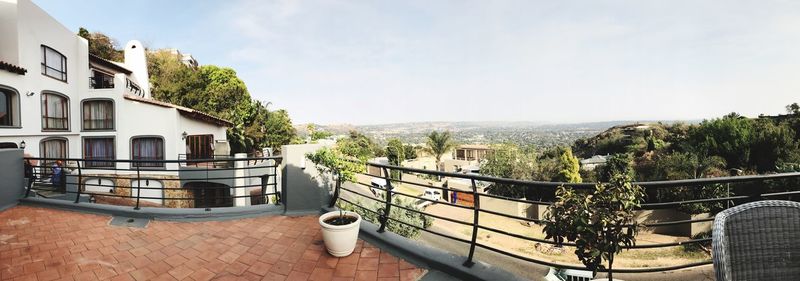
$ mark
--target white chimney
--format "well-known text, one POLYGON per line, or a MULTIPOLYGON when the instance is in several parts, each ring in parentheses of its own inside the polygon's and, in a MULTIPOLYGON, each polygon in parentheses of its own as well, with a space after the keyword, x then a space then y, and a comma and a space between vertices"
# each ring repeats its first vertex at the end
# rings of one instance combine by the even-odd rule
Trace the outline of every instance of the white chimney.
POLYGON ((146 56, 145 47, 137 40, 131 40, 126 45, 124 51, 124 63, 127 68, 132 71, 133 80, 141 89, 145 98, 151 98, 149 84, 146 56))

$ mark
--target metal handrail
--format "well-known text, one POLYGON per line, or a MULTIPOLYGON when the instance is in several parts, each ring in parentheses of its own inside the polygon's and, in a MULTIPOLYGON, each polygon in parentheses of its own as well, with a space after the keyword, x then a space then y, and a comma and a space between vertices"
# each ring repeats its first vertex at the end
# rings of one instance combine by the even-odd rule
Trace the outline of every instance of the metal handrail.
MULTIPOLYGON (((588 270, 584 266, 551 262, 524 256, 477 242, 477 230, 489 231, 522 240, 557 245, 554 241, 526 236, 480 224, 479 213, 486 213, 529 222, 542 223, 546 221, 505 214, 480 207, 480 198, 486 196, 496 199, 531 204, 548 205, 553 203, 506 197, 479 192, 476 181, 513 185, 521 187, 545 187, 549 188, 567 186, 579 189, 593 189, 597 183, 572 183, 529 181, 470 174, 455 173, 412 168, 369 162, 363 162, 366 167, 376 167, 382 170, 388 188, 394 183, 404 183, 427 188, 444 189, 439 187, 390 178, 390 171, 466 179, 471 183, 471 190, 457 190, 458 192, 473 195, 473 206, 469 207, 451 203, 438 202, 446 205, 472 209, 473 213, 473 222, 458 221, 459 224, 472 227, 471 240, 463 239, 410 224, 389 216, 388 209, 393 207, 402 209, 433 218, 444 218, 390 202, 394 194, 429 201, 433 200, 377 187, 374 188, 384 190, 385 198, 377 199, 342 186, 338 171, 333 172, 338 176, 332 195, 330 206, 334 206, 339 199, 361 209, 371 212, 379 216, 380 232, 384 230, 387 222, 392 221, 430 233, 469 245, 469 253, 464 263, 468 267, 472 265, 476 246, 493 252, 533 263, 569 269, 588 270), (342 190, 373 200, 385 206, 375 211, 341 197, 342 190)), ((790 179, 800 180, 800 172, 776 174, 741 176, 664 181, 646 181, 633 183, 646 188, 657 188, 692 187, 717 184, 760 182, 790 179)), ((737 202, 749 200, 758 200, 769 197, 800 195, 800 191, 792 191, 770 192, 762 191, 755 194, 728 196, 717 198, 697 198, 689 200, 666 202, 650 202, 643 204, 641 209, 654 209, 693 204, 727 201, 737 202)), ((674 266, 635 268, 615 268, 613 272, 626 273, 638 273, 672 271, 711 264, 711 259, 674 266)), ((710 242, 711 238, 697 238, 678 242, 642 244, 624 248, 633 250, 669 247, 710 242)), ((673 226, 714 221, 710 218, 666 221, 638 224, 645 227, 673 226)), ((362 175, 375 176, 362 172, 355 172, 362 175)), ((574 246, 574 243, 564 243, 565 246, 574 246)), ((366 185, 356 181, 360 185, 366 185)))
MULTIPOLYGON (((230 163, 231 168, 213 169, 214 172, 225 171, 232 171, 230 176, 217 174, 210 177, 210 171, 207 166, 203 178, 195 177, 188 179, 181 177, 182 173, 194 174, 201 171, 194 169, 187 169, 179 165, 154 169, 138 164, 143 163, 183 163, 193 160, 113 159, 91 160, 79 158, 24 157, 25 160, 36 160, 41 161, 41 165, 31 165, 34 170, 33 178, 27 188, 24 197, 29 197, 31 193, 36 194, 40 191, 54 191, 46 187, 53 184, 47 183, 44 176, 36 182, 32 180, 47 174, 44 170, 51 168, 43 163, 53 164, 57 159, 67 164, 74 162, 75 166, 61 168, 65 186, 67 178, 77 178, 77 189, 58 191, 62 194, 70 194, 75 196, 75 203, 79 203, 83 194, 89 194, 95 197, 99 196, 128 199, 136 211, 142 204, 141 200, 150 199, 158 199, 165 203, 171 200, 199 200, 204 201, 215 200, 233 200, 237 198, 252 198, 262 197, 265 204, 269 204, 269 196, 277 196, 276 205, 281 203, 281 192, 278 187, 279 183, 275 180, 281 157, 272 157, 256 157, 217 159, 213 161, 230 163), (222 180, 233 180, 233 185, 226 184, 223 189, 247 191, 254 188, 262 188, 261 192, 243 195, 229 194, 211 194, 199 196, 193 192, 201 189, 205 190, 220 189, 215 186, 199 186, 181 187, 180 190, 190 190, 189 194, 174 194, 177 196, 168 196, 167 190, 176 190, 167 186, 166 182, 175 181, 182 183, 202 182, 209 183, 218 182, 222 180), (110 190, 128 190, 126 194, 87 191, 84 189, 91 186, 106 188, 110 190), (87 167, 83 164, 93 162, 108 162, 112 163, 113 168, 105 168, 87 167), (140 186, 134 186, 134 182, 140 182, 152 180, 163 182, 160 187, 140 186), (86 177, 111 180, 111 185, 83 182, 86 177), (140 193, 147 190, 161 190, 161 197, 146 196, 140 193), (267 171, 257 174, 250 172, 240 175, 233 174, 236 170, 245 171, 251 171, 267 168, 267 171), (251 183, 237 184, 238 179, 261 179, 260 183, 251 183), (275 160, 274 164, 254 166, 248 163, 264 163, 269 160, 275 160), (236 162, 249 164, 239 167, 234 167, 236 162), (156 178, 165 174, 176 178, 156 178), (119 180, 129 180, 131 184, 120 183, 119 180), (121 169, 119 163, 126 163, 132 165, 122 165, 121 169), (266 191, 271 187, 273 191, 266 191)), ((209 210, 208 206, 197 205, 196 208, 205 208, 209 210)), ((30 161, 26 161, 26 165, 30 165, 30 161)))

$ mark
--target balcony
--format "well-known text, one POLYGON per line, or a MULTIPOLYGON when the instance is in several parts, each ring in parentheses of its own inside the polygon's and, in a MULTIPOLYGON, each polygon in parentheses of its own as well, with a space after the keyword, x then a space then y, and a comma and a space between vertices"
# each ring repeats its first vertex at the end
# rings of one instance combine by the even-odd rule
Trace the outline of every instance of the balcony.
MULTIPOLYGON (((547 192, 562 183, 526 181, 415 169, 371 163, 351 183, 319 172, 319 168, 304 160, 306 153, 317 150, 321 145, 284 146, 281 158, 259 158, 265 161, 274 160, 275 172, 235 175, 231 186, 219 187, 216 175, 209 174, 203 184, 186 186, 186 180, 174 178, 155 188, 142 182, 155 175, 188 170, 198 173, 214 171, 214 165, 189 165, 188 160, 165 160, 166 170, 124 169, 131 160, 118 160, 113 171, 118 179, 109 183, 84 182, 84 177, 97 176, 95 171, 81 169, 65 174, 66 187, 61 196, 51 182, 44 181, 25 188, 18 174, 5 173, 21 169, 22 154, 19 150, 0 151, 1 206, 20 204, 0 213, 0 264, 15 265, 6 274, 14 278, 34 273, 45 279, 52 275, 104 279, 112 274, 130 279, 174 278, 289 279, 330 280, 334 278, 376 280, 381 277, 397 280, 452 278, 472 280, 540 280, 552 270, 587 270, 571 255, 569 242, 561 249, 542 236, 538 222, 542 222, 541 211, 550 201, 505 197, 486 193, 487 188, 497 184, 547 192), (321 211, 337 207, 357 210, 365 219, 361 226, 359 253, 346 258, 332 258, 321 249, 316 219, 321 211), (403 175, 401 179, 383 178, 386 186, 373 186, 369 167, 390 176, 394 170, 403 175), (100 193, 90 190, 95 185, 114 188, 114 193, 100 193), (436 177, 448 179, 451 184, 444 188, 430 182, 436 177), (228 193, 197 193, 195 189, 207 190, 211 188, 225 189, 228 193), (233 207, 218 205, 217 197, 231 199, 233 207), (105 223, 112 219, 122 220, 124 227, 109 226, 105 223), (247 178, 258 179, 266 175, 275 181, 247 182, 247 178), (440 191, 444 196, 437 198, 426 195, 429 189, 440 191), (404 219, 409 214, 419 216, 418 222, 404 219), (161 190, 162 196, 149 195, 149 190, 161 190), (145 229, 131 228, 140 223, 148 223, 145 229), (43 257, 40 264, 33 257, 43 257), (412 205, 400 203, 401 198, 412 205), (171 202, 191 202, 184 205, 171 202)), ((649 201, 641 206, 641 219, 648 231, 621 255, 614 276, 623 280, 708 280, 713 274, 710 257, 701 250, 682 256, 670 256, 688 246, 700 249, 711 242, 711 238, 690 236, 708 226, 714 216, 674 216, 671 210, 695 204, 716 203, 724 209, 747 202, 769 199, 797 200, 800 173, 637 183, 648 190, 704 188, 710 186, 736 191, 720 196, 668 201, 649 201)), ((257 158, 214 159, 229 164, 215 169, 229 169, 238 173, 261 169, 246 163, 257 158)), ((576 189, 591 188, 592 184, 569 184, 576 189)))

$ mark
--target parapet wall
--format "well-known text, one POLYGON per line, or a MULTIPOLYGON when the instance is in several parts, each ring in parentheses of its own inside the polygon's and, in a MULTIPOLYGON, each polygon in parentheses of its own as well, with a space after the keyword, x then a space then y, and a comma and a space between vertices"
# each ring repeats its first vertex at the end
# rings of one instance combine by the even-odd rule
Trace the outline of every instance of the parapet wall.
POLYGON ((23 159, 23 150, 19 149, 0 149, 0 210, 4 210, 17 204, 19 199, 24 193, 24 187, 26 183, 24 178, 23 159))

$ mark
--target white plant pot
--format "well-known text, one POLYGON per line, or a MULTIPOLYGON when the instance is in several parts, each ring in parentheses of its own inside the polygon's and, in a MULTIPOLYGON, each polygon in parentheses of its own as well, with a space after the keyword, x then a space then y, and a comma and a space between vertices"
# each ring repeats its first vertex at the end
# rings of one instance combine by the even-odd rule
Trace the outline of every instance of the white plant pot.
POLYGON ((340 211, 334 211, 323 214, 319 218, 319 223, 321 227, 324 243, 328 252, 335 257, 344 257, 350 255, 354 250, 358 239, 358 235, 362 219, 360 215, 354 212, 345 211, 344 215, 354 216, 358 219, 355 222, 347 225, 333 225, 325 223, 324 221, 332 217, 340 216, 340 211))

